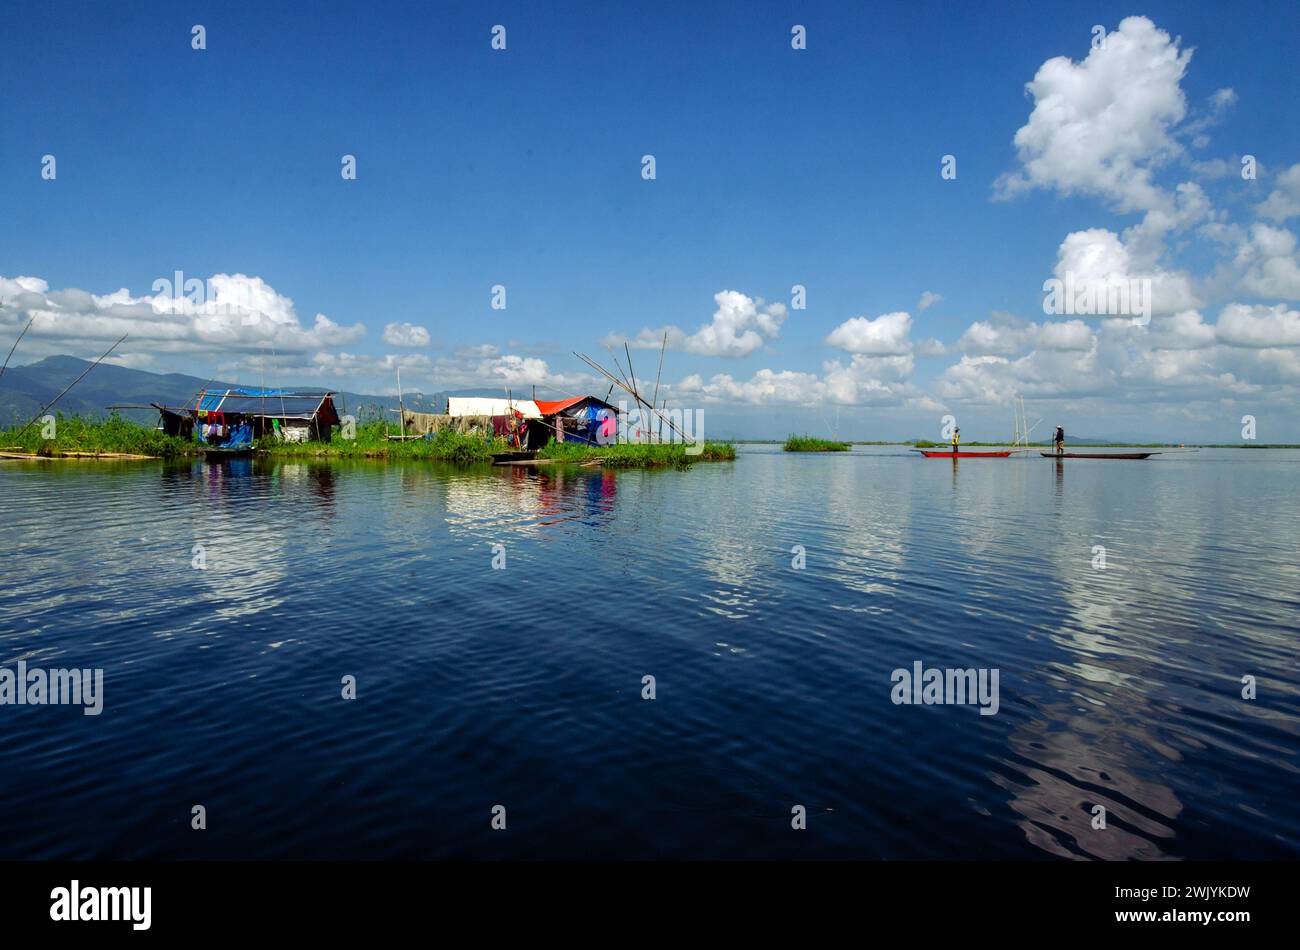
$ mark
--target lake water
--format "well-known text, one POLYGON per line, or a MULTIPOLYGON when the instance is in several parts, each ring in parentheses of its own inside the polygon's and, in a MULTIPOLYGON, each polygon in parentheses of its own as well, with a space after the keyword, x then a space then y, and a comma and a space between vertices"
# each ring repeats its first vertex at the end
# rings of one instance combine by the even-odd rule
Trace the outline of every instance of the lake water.
POLYGON ((103 713, 93 717, 72 706, 0 705, 0 858, 455 857, 1294 858, 1300 849, 1300 452, 1212 450, 1132 461, 923 460, 894 447, 798 457, 751 445, 735 461, 660 472, 457 470, 421 463, 0 463, 0 666, 103 668, 103 713), (925 667, 999 670, 997 714, 966 704, 894 704, 892 670, 925 667), (207 830, 191 829, 192 806, 206 808, 207 830), (794 806, 806 808, 807 830, 791 830, 794 806), (491 829, 495 805, 506 808, 506 830, 491 829), (356 677, 356 699, 343 699, 343 677, 356 677), (1242 699, 1245 675, 1255 677, 1256 698, 1242 699), (1096 805, 1106 808, 1106 829, 1092 828, 1096 805), (645 675, 654 676, 655 699, 642 699, 645 675))

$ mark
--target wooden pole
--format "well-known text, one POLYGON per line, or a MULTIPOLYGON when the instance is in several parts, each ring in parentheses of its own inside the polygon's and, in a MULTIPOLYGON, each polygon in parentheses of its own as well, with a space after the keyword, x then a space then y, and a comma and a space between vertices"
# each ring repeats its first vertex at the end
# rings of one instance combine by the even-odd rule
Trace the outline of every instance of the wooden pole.
POLYGON ((34 315, 15 341, 4 362, 3 366, 0 366, 0 377, 2 377, 12 356, 18 344, 34 322, 35 318, 34 315))
MULTIPOLYGON (((278 369, 276 351, 275 351, 273 340, 270 343, 273 374, 278 377, 278 369)), ((281 410, 281 418, 285 420, 285 425, 287 426, 287 419, 284 400, 284 391, 279 384, 276 389, 280 392, 281 410)), ((315 419, 313 419, 313 424, 319 433, 319 426, 315 419)), ((265 428, 265 421, 263 418, 263 425, 265 428)))
MULTIPOLYGON (((507 402, 506 426, 507 428, 507 444, 510 444, 510 440, 515 435, 513 427, 514 419, 511 389, 506 388, 507 402)), ((516 448, 518 442, 516 438, 516 448)))
POLYGON ((630 350, 626 342, 624 343, 625 351, 628 364, 629 378, 635 390, 636 387, 636 381, 632 361, 630 355, 630 350))
MULTIPOLYGON (((609 380, 619 386, 632 395, 639 405, 646 406, 668 426, 670 430, 681 436, 685 442, 688 438, 675 424, 655 407, 649 405, 639 393, 626 382, 618 379, 585 354, 575 352, 574 355, 586 363, 609 380)), ((699 441, 693 437, 689 438, 692 443, 699 441)))
POLYGON ((623 388, 627 389, 626 380, 626 375, 623 371, 621 364, 613 350, 607 347, 615 366, 618 370, 621 378, 618 384, 623 388))
POLYGON ((651 402, 653 406, 657 405, 658 401, 657 397, 659 388, 665 350, 668 338, 668 332, 665 331, 661 348, 654 392, 651 402))
MULTIPOLYGON (((634 397, 641 403, 645 403, 639 393, 639 388, 637 385, 630 353, 630 349, 626 341, 624 342, 625 353, 628 363, 629 376, 632 386, 632 390, 634 397)), ((653 432, 647 430, 647 442, 653 442, 653 432)))
POLYGON ((128 337, 125 333, 103 354, 52 400, 40 409, 34 417, 18 432, 18 437, 22 436, 42 415, 98 365, 122 342, 128 337))
POLYGON ((396 370, 397 384, 399 392, 399 409, 400 431, 402 440, 405 441, 404 405, 402 389, 400 378, 400 365, 396 370))

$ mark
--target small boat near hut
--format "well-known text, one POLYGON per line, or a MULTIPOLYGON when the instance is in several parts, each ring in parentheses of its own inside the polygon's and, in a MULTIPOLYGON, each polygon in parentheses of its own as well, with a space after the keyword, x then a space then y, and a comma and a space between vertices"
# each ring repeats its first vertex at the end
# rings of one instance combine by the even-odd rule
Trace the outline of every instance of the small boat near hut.
POLYGON ((210 462, 219 462, 227 460, 252 457, 256 448, 251 444, 242 446, 208 447, 203 448, 205 459, 210 462))
POLYGON ((491 457, 494 465, 506 465, 518 462, 526 462, 535 459, 537 454, 536 451, 510 451, 506 452, 493 453, 491 457))

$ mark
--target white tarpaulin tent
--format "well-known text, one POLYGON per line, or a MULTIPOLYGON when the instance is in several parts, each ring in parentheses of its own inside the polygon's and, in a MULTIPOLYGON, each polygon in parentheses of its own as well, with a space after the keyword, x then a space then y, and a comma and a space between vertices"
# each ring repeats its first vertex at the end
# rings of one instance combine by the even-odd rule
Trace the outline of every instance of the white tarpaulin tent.
POLYGON ((511 409, 523 414, 524 418, 541 418, 541 414, 535 401, 523 399, 508 401, 504 398, 478 397, 461 397, 449 396, 448 401, 448 415, 452 417, 471 416, 501 416, 508 415, 511 409))

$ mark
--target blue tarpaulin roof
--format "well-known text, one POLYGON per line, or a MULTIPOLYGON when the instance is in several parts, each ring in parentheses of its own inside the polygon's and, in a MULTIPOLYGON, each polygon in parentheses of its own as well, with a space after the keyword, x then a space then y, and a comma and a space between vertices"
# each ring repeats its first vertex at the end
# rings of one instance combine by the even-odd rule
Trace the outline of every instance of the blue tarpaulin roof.
MULTIPOLYGON (((315 417, 332 394, 328 392, 306 394, 288 391, 233 388, 233 389, 201 393, 192 411, 233 413, 280 418, 311 419, 315 417)), ((326 421, 331 425, 337 422, 331 405, 326 421)))

